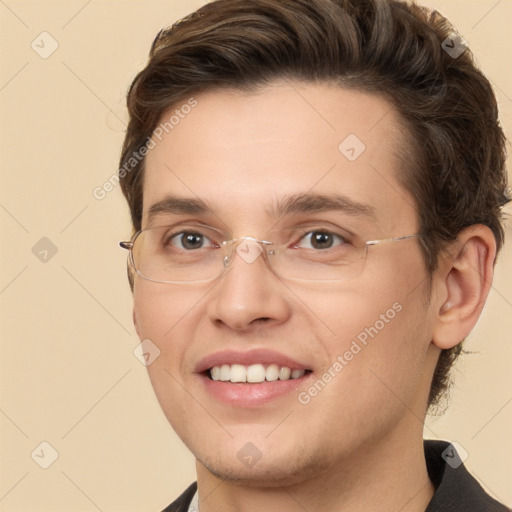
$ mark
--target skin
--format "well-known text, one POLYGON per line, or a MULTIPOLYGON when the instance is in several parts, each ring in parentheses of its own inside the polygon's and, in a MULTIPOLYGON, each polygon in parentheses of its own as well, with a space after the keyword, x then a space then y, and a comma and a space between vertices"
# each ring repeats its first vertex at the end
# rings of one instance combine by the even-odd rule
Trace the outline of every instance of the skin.
MULTIPOLYGON (((431 295, 417 238, 369 248, 364 272, 356 279, 342 283, 302 283, 282 280, 270 271, 261 257, 250 265, 237 256, 225 274, 214 282, 199 284, 159 284, 136 277, 134 291, 134 322, 141 340, 149 337, 162 353, 147 369, 164 414, 196 458, 201 511, 303 510, 346 511, 424 511, 434 491, 427 474, 423 452, 422 431, 431 379, 440 350, 458 344, 475 325, 490 287, 495 248, 491 230, 478 224, 463 231, 433 275, 431 295), (201 358, 221 350, 245 351, 256 348, 271 349, 304 362, 314 372, 291 392, 256 408, 234 407, 211 397, 195 370, 201 358), (396 302, 403 308, 306 406, 296 399, 334 363, 364 328, 372 325, 396 302), (237 454, 250 441, 262 457, 252 466, 242 463, 237 454)), ((146 158, 143 228, 148 224, 148 208, 168 195, 206 200, 214 213, 207 216, 164 214, 153 220, 160 224, 195 219, 226 232, 226 239, 248 236, 263 239, 276 221, 292 224, 304 220, 304 216, 273 219, 265 210, 284 195, 308 192, 327 194, 337 191, 375 208, 375 218, 352 218, 353 227, 365 241, 418 233, 418 217, 413 197, 401 186, 396 176, 400 163, 397 153, 404 148, 397 114, 383 98, 322 84, 293 83, 282 81, 250 93, 222 90, 195 95, 199 105, 152 149, 146 158), (348 161, 337 148, 348 134, 356 134, 367 148, 354 162, 348 161)), ((312 214, 316 221, 336 223, 341 213, 333 211, 312 214)))

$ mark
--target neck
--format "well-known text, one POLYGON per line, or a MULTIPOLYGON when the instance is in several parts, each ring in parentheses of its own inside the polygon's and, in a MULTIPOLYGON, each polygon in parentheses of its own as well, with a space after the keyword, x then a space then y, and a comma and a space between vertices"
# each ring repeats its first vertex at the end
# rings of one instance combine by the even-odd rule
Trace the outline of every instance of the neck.
POLYGON ((354 454, 340 462, 337 466, 304 481, 281 487, 266 486, 262 484, 252 486, 219 479, 210 473, 201 463, 197 463, 199 497, 201 512, 254 512, 262 510, 286 512, 302 512, 306 510, 318 510, 324 512, 380 512, 385 511, 424 512, 434 492, 434 488, 428 477, 424 454, 421 426, 416 418, 409 418, 409 423, 416 421, 418 425, 412 435, 411 424, 395 430, 385 439, 365 444, 354 454), (410 434, 404 436, 404 431, 410 434))

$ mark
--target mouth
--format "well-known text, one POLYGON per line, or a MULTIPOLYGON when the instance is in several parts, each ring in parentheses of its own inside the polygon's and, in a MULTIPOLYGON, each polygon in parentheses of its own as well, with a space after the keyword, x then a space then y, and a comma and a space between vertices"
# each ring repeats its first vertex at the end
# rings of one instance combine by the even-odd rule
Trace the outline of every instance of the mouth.
POLYGON ((258 363, 247 366, 240 364, 224 364, 211 367, 205 373, 211 380, 216 381, 235 383, 249 383, 253 384, 266 382, 285 381, 299 379, 307 373, 311 373, 311 370, 305 369, 293 369, 287 366, 272 363, 267 365, 258 363))
POLYGON ((196 374, 200 376, 202 384, 208 396, 216 402, 220 402, 231 407, 252 408, 271 403, 277 400, 294 400, 298 390, 307 384, 313 374, 313 369, 306 363, 280 353, 270 350, 257 349, 246 352, 242 352, 230 350, 212 354, 199 362, 196 368, 196 374))

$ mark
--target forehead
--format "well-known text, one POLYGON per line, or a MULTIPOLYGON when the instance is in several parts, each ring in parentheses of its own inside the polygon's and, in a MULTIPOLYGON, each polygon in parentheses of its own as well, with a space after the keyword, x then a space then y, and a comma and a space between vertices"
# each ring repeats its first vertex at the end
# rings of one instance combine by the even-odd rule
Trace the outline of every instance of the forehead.
POLYGON ((414 217, 414 201, 396 179, 401 163, 398 156, 404 145, 401 124, 393 107, 381 97, 329 85, 282 81, 251 92, 220 90, 199 94, 174 106, 162 116, 161 124, 153 136, 155 146, 146 157, 144 185, 144 219, 152 205, 170 195, 187 198, 201 198, 220 214, 236 214, 236 221, 252 219, 271 210, 280 197, 312 192, 325 195, 331 193, 342 194, 353 200, 372 204, 382 217, 391 217, 400 211, 414 217))

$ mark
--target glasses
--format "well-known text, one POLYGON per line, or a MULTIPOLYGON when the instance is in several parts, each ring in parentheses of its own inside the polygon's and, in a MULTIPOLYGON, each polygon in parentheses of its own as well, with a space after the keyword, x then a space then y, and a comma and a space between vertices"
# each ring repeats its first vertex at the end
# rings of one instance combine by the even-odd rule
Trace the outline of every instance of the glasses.
POLYGON ((152 282, 174 284, 210 282, 221 276, 237 254, 246 264, 254 264, 261 256, 276 275, 286 280, 303 281, 346 281, 356 278, 363 272, 369 247, 421 237, 419 233, 388 239, 364 241, 349 231, 338 227, 334 228, 322 226, 299 226, 270 232, 266 240, 259 240, 249 236, 228 240, 222 240, 225 236, 219 231, 204 224, 186 225, 159 226, 141 230, 134 235, 131 241, 120 242, 120 246, 129 251, 129 264, 139 276, 152 282))

